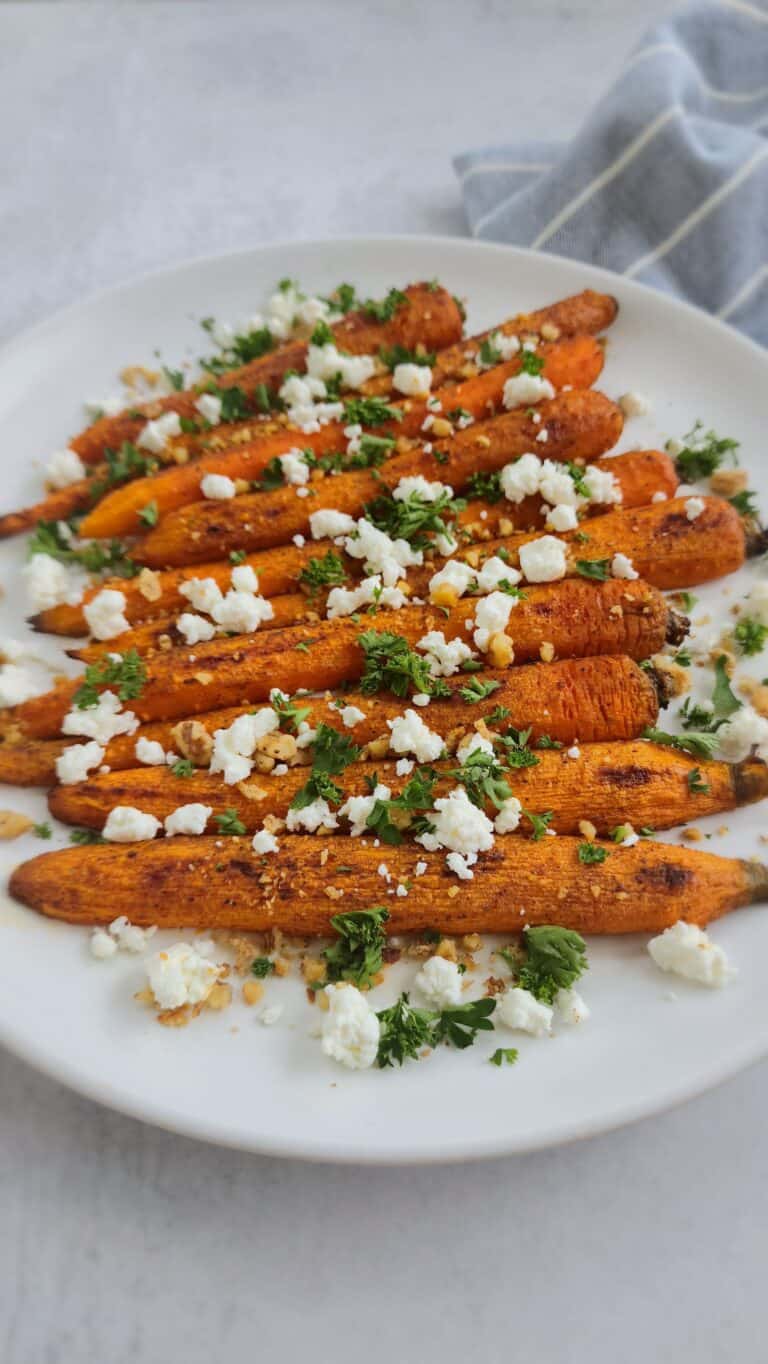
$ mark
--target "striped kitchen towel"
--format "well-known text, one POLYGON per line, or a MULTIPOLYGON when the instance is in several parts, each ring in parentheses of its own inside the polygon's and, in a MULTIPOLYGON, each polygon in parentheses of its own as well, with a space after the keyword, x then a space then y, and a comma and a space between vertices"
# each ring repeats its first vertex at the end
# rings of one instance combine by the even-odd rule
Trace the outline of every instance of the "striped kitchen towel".
POLYGON ((567 143, 516 142, 482 148, 455 158, 471 230, 479 238, 531 247, 593 263, 685 298, 768 345, 768 83, 768 10, 757 0, 724 0, 720 3, 693 3, 648 33, 575 138, 567 143))

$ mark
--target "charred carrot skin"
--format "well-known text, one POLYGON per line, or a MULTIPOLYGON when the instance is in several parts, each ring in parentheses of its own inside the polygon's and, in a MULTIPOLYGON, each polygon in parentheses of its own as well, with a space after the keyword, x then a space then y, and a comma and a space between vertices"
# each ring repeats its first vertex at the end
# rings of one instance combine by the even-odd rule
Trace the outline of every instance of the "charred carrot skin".
MULTIPOLYGON (((745 791, 753 802, 768 794, 768 766, 757 760, 733 766, 719 762, 697 763, 685 755, 643 742, 581 745, 581 759, 571 760, 566 751, 537 753, 538 765, 508 772, 507 783, 525 809, 553 814, 549 826, 559 834, 578 835, 586 817, 601 837, 627 822, 640 829, 652 823, 656 831, 738 807, 745 791), (689 778, 697 770, 708 790, 692 795, 689 778)), ((261 829, 266 816, 285 817, 294 797, 307 781, 307 769, 295 766, 280 777, 255 775, 236 786, 225 785, 220 774, 199 770, 181 782, 166 768, 143 768, 92 776, 77 785, 57 786, 49 795, 50 813, 61 821, 100 830, 115 805, 130 805, 163 820, 182 803, 198 802, 212 809, 206 832, 219 832, 215 816, 233 807, 248 833, 261 829)), ((346 768, 340 781, 345 797, 369 794, 367 764, 356 764, 346 768)), ((376 762, 377 779, 397 795, 408 779, 397 775, 395 762, 376 762)), ((435 785, 434 798, 444 796, 455 786, 455 778, 445 776, 435 785)), ((457 767, 455 762, 434 764, 437 772, 457 767)), ((517 833, 531 832, 528 823, 522 819, 517 833)), ((348 830, 345 818, 339 819, 339 833, 348 830)), ((492 817, 494 810, 490 804, 485 807, 492 817)))
MULTIPOLYGON (((330 936, 330 914, 367 908, 381 901, 380 849, 344 840, 328 840, 322 866, 316 837, 284 838, 277 858, 254 855, 248 838, 175 837, 142 844, 83 847, 43 854, 15 869, 9 887, 14 898, 52 918, 80 924, 107 922, 124 912, 135 924, 165 928, 226 929, 261 932, 277 927, 289 935, 330 936), (331 904, 326 892, 329 888, 342 892, 331 904), (354 876, 339 870, 353 864, 354 876)), ((578 859, 578 839, 498 838, 492 851, 482 856, 482 874, 458 885, 439 855, 420 856, 412 847, 387 848, 387 867, 396 882, 410 885, 408 896, 387 898, 390 934, 435 929, 443 933, 488 932, 519 933, 522 924, 557 923, 585 934, 656 933, 682 918, 703 925, 737 908, 767 899, 768 869, 761 865, 644 840, 632 848, 616 850, 602 863, 586 867, 578 859), (428 862, 425 874, 414 876, 416 860, 428 862)))
MULTIPOLYGON (((272 492, 252 494, 220 502, 200 501, 172 512, 134 549, 136 561, 155 568, 214 558, 238 549, 270 548, 298 534, 308 535, 311 515, 322 508, 333 508, 354 516, 386 487, 395 488, 401 478, 425 472, 424 454, 420 451, 395 457, 377 472, 357 471, 319 480, 312 485, 313 496, 299 499, 294 488, 280 488, 272 492)), ((460 492, 475 472, 495 472, 534 444, 537 428, 529 410, 518 409, 453 436, 428 474, 460 492)), ((550 457, 556 460, 594 461, 615 443, 621 431, 621 414, 616 406, 598 392, 567 392, 542 406, 542 419, 547 421, 550 457)))
MULTIPOLYGON (((389 321, 377 322, 361 310, 346 316, 331 326, 337 345, 353 354, 376 353, 382 345, 403 345, 412 349, 420 340, 428 349, 443 349, 461 336, 462 322, 458 306, 448 291, 422 283, 408 286, 404 291, 408 302, 397 309, 389 321)), ((147 420, 168 410, 193 418, 199 390, 195 388, 167 395, 139 405, 113 417, 100 418, 71 441, 70 445, 86 463, 96 462, 107 448, 117 448, 124 441, 134 441, 147 420)), ((239 386, 249 394, 257 384, 264 383, 270 388, 278 386, 288 370, 306 368, 307 341, 292 341, 245 365, 227 372, 218 379, 218 387, 239 386)))
MULTIPOLYGON (((147 678, 140 696, 131 701, 131 709, 142 720, 173 718, 248 700, 263 700, 275 686, 290 693, 300 688, 318 690, 360 677, 365 659, 357 640, 362 626, 351 619, 196 644, 191 654, 182 649, 153 656, 147 667, 147 678)), ((542 643, 549 643, 558 658, 575 658, 599 654, 625 654, 636 659, 647 658, 662 648, 671 622, 668 606, 661 594, 641 582, 609 581, 596 583, 570 578, 560 584, 529 588, 515 608, 509 631, 513 638, 517 664, 539 657, 542 643)), ((402 635, 412 646, 430 630, 442 630, 447 638, 468 638, 467 622, 473 618, 476 602, 464 600, 447 616, 428 606, 376 613, 374 629, 402 635)), ((5 725, 21 727, 28 737, 56 737, 80 681, 75 679, 6 712, 5 725)))
MULTIPOLYGON (((323 426, 320 431, 308 435, 286 424, 269 437, 259 437, 249 443, 229 447, 218 453, 208 454, 187 465, 161 471, 123 486, 107 496, 83 522, 82 534, 99 538, 115 534, 134 533, 142 527, 137 515, 147 502, 154 501, 162 513, 203 499, 200 484, 204 474, 214 472, 236 479, 256 480, 273 457, 297 446, 310 449, 318 456, 347 448, 343 432, 346 422, 323 426)), ((544 373, 557 390, 568 384, 575 388, 587 387, 597 379, 603 364, 603 350, 592 337, 573 337, 540 347, 545 363, 544 373)), ((501 405, 505 381, 519 372, 520 360, 518 356, 450 389, 450 402, 480 420, 501 405)), ((399 441, 411 437, 423 440, 422 425, 430 414, 425 400, 407 399, 391 405, 400 416, 375 428, 375 434, 391 436, 399 441)))
MULTIPOLYGON (((667 502, 626 511, 617 511, 592 519, 583 531, 566 533, 560 536, 568 545, 571 571, 578 571, 577 562, 610 559, 617 552, 625 553, 643 579, 659 588, 667 590, 683 589, 725 576, 743 565, 749 548, 743 520, 731 503, 717 497, 703 497, 704 509, 693 521, 688 518, 686 507, 688 499, 676 498, 667 502)), ((521 546, 536 537, 536 533, 523 533, 490 542, 482 548, 481 558, 492 555, 501 543, 509 554, 511 563, 517 563, 521 546)), ((458 551, 458 556, 472 560, 478 551, 471 549, 458 551)))
MULTIPOLYGON (((86 592, 84 601, 88 601, 105 587, 121 590, 126 598, 125 615, 130 622, 137 624, 145 620, 170 621, 189 607, 188 599, 179 592, 180 584, 192 577, 211 577, 225 590, 230 584, 232 564, 229 558, 159 573, 148 572, 136 579, 112 579, 101 581, 86 592)), ((679 482, 673 463, 666 453, 652 450, 631 452, 595 460, 596 467, 612 471, 621 489, 623 508, 647 504, 657 491, 672 497, 679 482)), ((266 596, 281 595, 291 591, 310 558, 321 557, 331 548, 340 553, 331 542, 311 542, 300 548, 290 545, 246 555, 243 562, 253 567, 259 579, 259 591, 266 596)), ((502 529, 510 519, 515 526, 528 528, 543 517, 543 508, 538 499, 530 498, 517 506, 504 499, 495 504, 471 500, 459 517, 459 524, 476 540, 484 541, 507 532, 502 529)), ((30 620, 34 628, 50 633, 74 636, 88 633, 82 606, 63 605, 40 613, 30 620)), ((346 566, 351 576, 360 574, 360 562, 349 560, 346 566)), ((313 604, 323 615, 323 598, 313 604)), ((605 507, 594 507, 594 515, 605 514, 605 507)))

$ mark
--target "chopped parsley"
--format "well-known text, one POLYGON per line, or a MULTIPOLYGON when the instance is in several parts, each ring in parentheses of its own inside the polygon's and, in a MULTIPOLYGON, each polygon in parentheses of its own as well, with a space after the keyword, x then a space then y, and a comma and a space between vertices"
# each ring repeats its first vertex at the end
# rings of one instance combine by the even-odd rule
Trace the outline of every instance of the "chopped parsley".
MULTIPOLYGON (((539 760, 529 746, 529 741, 532 730, 529 728, 525 730, 519 730, 509 726, 504 734, 499 736, 497 742, 504 748, 506 761, 509 768, 514 769, 519 769, 538 765, 539 760)), ((492 718, 488 716, 489 724, 492 718)))
POLYGON ((184 389, 184 376, 182 371, 172 369, 166 366, 162 366, 162 372, 173 391, 180 391, 184 389))
POLYGON ((307 589, 310 596, 315 596, 323 589, 344 584, 347 580, 347 575, 342 557, 333 550, 328 550, 322 558, 317 556, 310 559, 304 566, 299 575, 299 583, 307 589))
POLYGON ((699 758, 707 760, 713 757, 718 740, 715 734, 704 732, 690 732, 684 735, 674 735, 653 727, 645 727, 642 737, 653 742, 678 749, 699 758))
POLYGON ((221 404, 221 422, 226 423, 232 423, 247 419, 250 410, 247 396, 243 389, 236 385, 223 388, 214 389, 215 396, 219 397, 221 404))
POLYGON ((252 975, 259 979, 264 979, 273 973, 275 968, 274 963, 268 956, 261 956, 254 959, 251 965, 251 971, 252 975))
POLYGON ((327 982, 347 981, 360 988, 370 986, 382 966, 382 951, 385 940, 384 925, 389 918, 389 912, 385 906, 375 906, 370 909, 340 913, 332 917, 330 922, 339 938, 323 951, 326 964, 327 982))
POLYGON ((710 786, 702 777, 701 770, 697 767, 690 770, 687 777, 689 791, 693 794, 705 794, 710 792, 710 786))
POLYGON ((756 500, 757 495, 754 491, 748 490, 744 490, 727 499, 741 516, 754 519, 758 517, 758 509, 756 500))
POLYGON ((229 554, 229 561, 234 565, 239 565, 243 563, 247 556, 247 550, 242 549, 231 550, 229 554))
POLYGON ((611 576, 610 566, 612 561, 607 558, 606 559, 586 560, 577 560, 575 565, 577 573, 581 576, 585 578, 597 581, 607 581, 611 576))
POLYGON ((156 500, 152 500, 139 510, 138 517, 141 523, 146 526, 151 528, 157 524, 159 516, 159 508, 156 500))
POLYGON ((519 1055, 518 1049, 513 1048, 497 1048, 492 1055, 488 1058, 490 1063, 500 1068, 505 1063, 511 1065, 517 1062, 519 1055))
POLYGON ((324 320, 319 320, 315 326, 310 338, 310 343, 314 346, 322 347, 328 344, 333 344, 335 340, 333 332, 328 324, 324 320))
POLYGON ((490 472, 476 471, 471 474, 466 486, 467 493, 470 498, 483 500, 491 504, 499 502, 503 495, 500 472, 490 472))
POLYGON ((313 746, 313 764, 309 780, 296 794, 291 803, 291 809, 301 810, 312 804, 318 798, 337 804, 343 799, 344 793, 332 779, 343 772, 346 767, 358 759, 361 750, 347 736, 321 722, 317 728, 313 746))
POLYGON ((539 841, 544 837, 547 832, 548 827, 554 815, 554 811, 549 811, 539 815, 523 809, 522 814, 530 822, 532 830, 531 836, 533 841, 539 841))
POLYGON ((520 353, 520 366, 519 373, 534 376, 540 375, 543 370, 545 361, 543 357, 530 350, 522 349, 520 353))
POLYGON ((494 756, 476 748, 468 756, 459 768, 453 769, 448 774, 457 780, 465 789, 471 802, 480 808, 491 802, 498 810, 512 796, 512 792, 505 779, 502 767, 494 756))
POLYGON ((277 690, 273 690, 270 696, 270 704, 279 720, 281 729, 298 733, 299 726, 311 713, 311 706, 302 707, 293 703, 289 697, 277 690))
POLYGON ((27 544, 28 556, 43 553, 65 563, 79 563, 92 574, 107 572, 112 576, 133 577, 140 571, 139 566, 130 558, 124 545, 119 539, 112 539, 108 543, 92 542, 76 548, 71 545, 64 527, 74 530, 74 525, 69 522, 40 520, 27 544))
POLYGON ((435 352, 427 352, 421 353, 398 344, 388 347, 383 345, 379 350, 379 357, 389 371, 394 371, 399 364, 412 364, 431 367, 435 365, 436 357, 435 352))
POLYGON ((84 679, 74 694, 73 700, 77 709, 87 709, 98 705, 100 687, 117 688, 118 698, 122 701, 132 700, 141 695, 146 679, 146 668, 136 649, 132 648, 122 655, 114 658, 108 657, 86 667, 84 679))
POLYGON ((586 947, 583 938, 575 931, 555 926, 544 925, 525 929, 523 937, 527 957, 519 972, 518 984, 528 990, 540 1001, 551 1005, 560 989, 570 989, 587 968, 586 947))
POLYGON ((50 823, 46 822, 37 823, 33 825, 32 831, 35 836, 43 840, 49 840, 52 836, 52 829, 50 823))
POLYGON ((425 657, 414 652, 404 637, 387 631, 369 630, 358 636, 358 642, 363 652, 365 660, 359 689, 367 695, 386 690, 399 697, 405 697, 411 692, 416 694, 425 693, 434 696, 450 696, 450 689, 442 679, 433 677, 425 657))
POLYGON ((104 493, 117 485, 132 479, 146 476, 156 471, 159 463, 155 457, 144 455, 132 442, 124 442, 117 452, 107 448, 104 453, 106 468, 105 475, 93 480, 90 491, 93 501, 98 500, 104 493))
POLYGON ((502 685, 499 681, 490 679, 484 681, 478 678, 473 678, 471 682, 459 689, 462 699, 469 703, 476 703, 486 699, 502 685))
POLYGON ((95 830, 84 828, 73 828, 69 834, 69 842, 75 845, 91 845, 102 844, 106 841, 100 832, 95 830))
POLYGON ((501 724, 507 721, 512 712, 505 706, 498 704, 490 711, 486 717, 486 724, 490 725, 501 724))
POLYGON ((752 617, 744 617, 736 624, 733 634, 740 653, 747 656, 752 656, 762 652, 768 639, 768 628, 752 617))
POLYGON ((491 1018, 496 1006, 496 1000, 492 998, 482 998, 464 1004, 448 1007, 440 1012, 434 1030, 434 1042, 446 1041, 458 1049, 464 1049, 473 1044, 478 1032, 495 1030, 491 1018))
POLYGON ((488 336, 483 340, 478 350, 478 359, 483 366, 490 367, 497 365, 501 362, 501 351, 493 344, 492 337, 488 336))
POLYGON ((712 700, 715 719, 719 720, 728 718, 738 710, 742 708, 742 704, 738 699, 732 689, 726 668, 726 660, 725 655, 720 655, 714 664, 715 678, 712 700))
POLYGON ((739 447, 739 442, 728 438, 722 439, 712 430, 704 431, 702 422, 697 421, 692 429, 683 437, 684 447, 676 457, 677 470, 683 480, 691 482, 710 477, 720 467, 727 456, 731 458, 733 463, 738 462, 734 453, 739 447))
POLYGON ((479 1031, 493 1031, 494 1026, 490 1019, 497 1002, 492 998, 483 998, 436 1012, 415 1008, 410 1004, 408 995, 404 993, 393 1006, 378 1013, 380 1036, 377 1064, 382 1068, 416 1058, 423 1047, 433 1047, 444 1041, 457 1048, 464 1049, 473 1044, 479 1031))
POLYGON ((194 765, 190 759, 186 758, 179 758, 171 767, 171 774, 178 778, 188 778, 194 775, 195 769, 194 765))
POLYGON ((407 295, 397 288, 391 288, 383 300, 366 299, 362 304, 362 311, 369 317, 376 321, 383 322, 390 321, 399 308, 410 303, 407 295))
POLYGON ((214 819, 221 834, 234 836, 244 834, 246 830, 245 826, 239 818, 236 809, 229 807, 221 814, 214 815, 214 819))
POLYGON ((578 844, 578 861, 584 865, 598 865, 603 863, 609 855, 608 851, 602 846, 596 843, 585 841, 578 844))
POLYGON ((451 536, 451 524, 466 505, 465 499, 453 497, 452 490, 447 490, 431 501, 417 492, 410 493, 406 499, 396 499, 390 495, 380 496, 365 506, 365 516, 375 526, 395 539, 404 538, 414 549, 422 549, 428 546, 432 535, 451 536))
POLYGON ((378 426, 389 421, 401 421, 403 414, 400 409, 389 404, 385 399, 376 397, 361 397, 344 400, 344 421, 348 424, 358 424, 364 426, 378 426))
POLYGON ((562 743, 553 739, 547 734, 542 734, 535 743, 535 747, 541 750, 560 750, 562 747, 562 743))
MULTIPOLYGON (((402 842, 402 830, 407 827, 413 834, 425 832, 432 827, 423 816, 419 816, 417 812, 431 809, 433 801, 433 791, 438 776, 430 767, 418 768, 398 796, 390 799, 377 798, 366 821, 366 826, 384 843, 390 846, 399 846, 402 842)), ((375 790, 377 780, 375 774, 371 791, 375 790)))

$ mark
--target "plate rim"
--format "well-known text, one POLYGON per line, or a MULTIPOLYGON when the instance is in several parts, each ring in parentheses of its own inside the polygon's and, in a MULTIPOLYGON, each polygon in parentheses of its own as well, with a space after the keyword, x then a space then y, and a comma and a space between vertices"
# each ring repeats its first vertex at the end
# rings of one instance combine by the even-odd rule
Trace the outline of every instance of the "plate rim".
MULTIPOLYGON (((51 1062, 43 1045, 15 1031, 11 1020, 0 1017, 0 1045, 38 1072, 100 1106, 181 1136, 255 1154, 321 1163, 387 1167, 444 1164, 500 1158, 557 1147, 616 1130, 649 1117, 669 1111, 721 1085, 768 1055, 768 1041, 754 1035, 703 1075, 655 1095, 623 1104, 613 1115, 574 1120, 551 1133, 537 1132, 516 1139, 514 1131, 498 1137, 462 1138, 461 1148, 445 1152, 402 1145, 390 1156, 379 1151, 370 1154, 353 1140, 344 1146, 321 1139, 315 1141, 306 1132, 279 1138, 233 1133, 202 1115, 177 1114, 154 1099, 133 1097, 113 1088, 109 1079, 97 1079, 80 1070, 76 1061, 51 1062)), ((723 320, 713 316, 688 301, 596 265, 552 253, 534 251, 526 247, 444 234, 396 233, 358 233, 305 239, 268 241, 233 250, 203 254, 134 274, 78 298, 8 338, 0 347, 0 382, 3 365, 30 344, 39 344, 49 334, 92 308, 119 301, 121 295, 157 280, 273 252, 289 255, 292 250, 319 250, 347 245, 365 248, 398 245, 451 250, 525 260, 552 261, 555 266, 588 275, 584 287, 601 287, 610 293, 618 282, 625 297, 653 298, 654 306, 689 315, 692 325, 722 336, 731 349, 736 345, 768 370, 768 351, 723 320)))

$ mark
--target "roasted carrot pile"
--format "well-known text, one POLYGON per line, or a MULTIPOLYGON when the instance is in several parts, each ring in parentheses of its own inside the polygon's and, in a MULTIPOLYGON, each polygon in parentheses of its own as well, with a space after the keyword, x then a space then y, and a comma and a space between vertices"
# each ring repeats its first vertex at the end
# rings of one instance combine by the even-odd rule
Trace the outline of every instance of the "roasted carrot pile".
POLYGON ((745 477, 727 465, 735 444, 696 427, 687 443, 616 451, 634 396, 617 401, 598 390, 614 299, 588 291, 464 337, 461 305, 447 288, 422 282, 361 303, 346 285, 328 299, 306 299, 285 281, 268 323, 216 334, 217 348, 197 376, 169 371, 168 391, 150 387, 121 409, 101 413, 51 465, 49 489, 35 505, 0 516, 0 535, 32 531, 27 577, 34 631, 63 637, 82 670, 41 691, 11 658, 0 673, 0 778, 10 784, 48 786, 50 815, 73 827, 74 846, 25 861, 12 876, 11 893, 43 914, 77 923, 106 924, 122 913, 136 925, 328 937, 332 916, 377 913, 380 933, 519 934, 522 923, 590 933, 661 932, 680 921, 700 926, 738 906, 766 898, 768 874, 755 864, 655 842, 652 834, 761 800, 768 791, 766 697, 739 685, 738 662, 768 640, 768 592, 734 604, 733 629, 698 657, 712 686, 707 701, 675 700, 691 689, 690 588, 731 574, 766 546, 745 477), (680 713, 670 729, 661 716, 671 701, 680 713))

